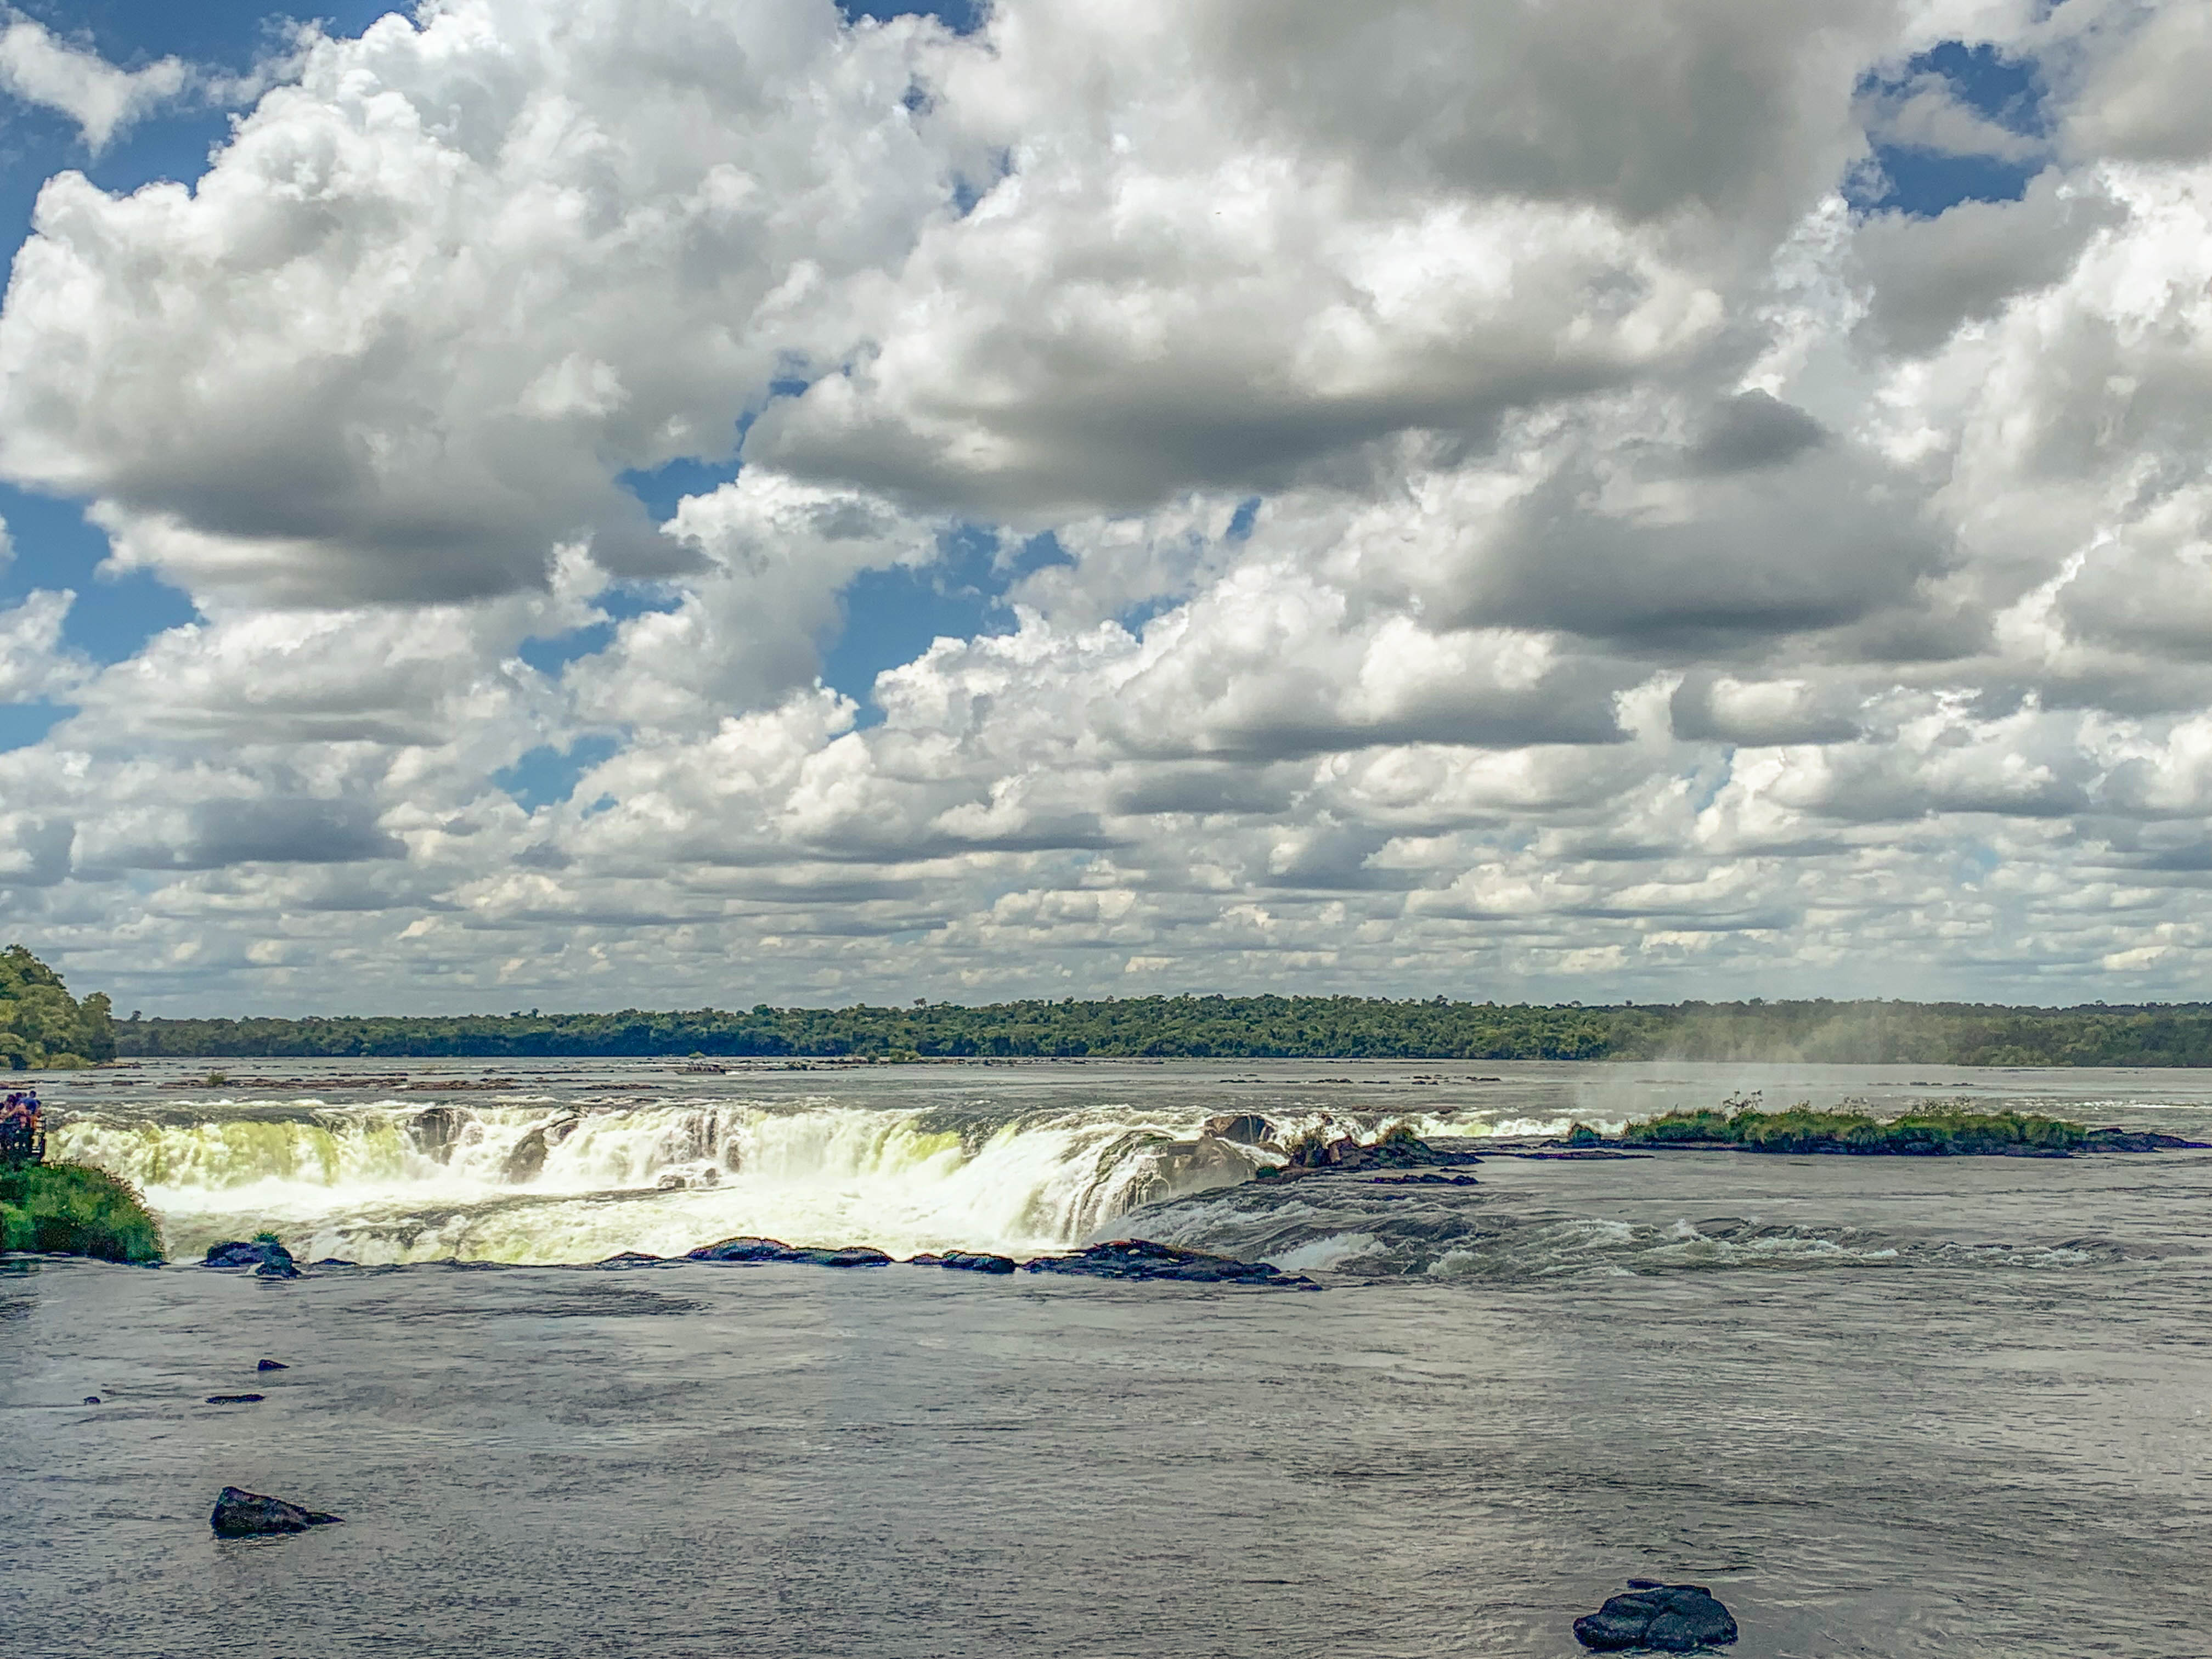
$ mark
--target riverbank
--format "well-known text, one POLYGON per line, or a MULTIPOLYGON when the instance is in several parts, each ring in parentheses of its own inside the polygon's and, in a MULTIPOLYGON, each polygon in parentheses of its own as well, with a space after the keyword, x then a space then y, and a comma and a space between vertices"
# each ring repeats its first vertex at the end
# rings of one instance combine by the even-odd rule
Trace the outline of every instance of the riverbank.
POLYGON ((158 1265, 163 1259, 161 1229, 134 1186, 100 1170, 72 1164, 40 1164, 0 1168, 0 1250, 70 1255, 131 1265, 158 1265))

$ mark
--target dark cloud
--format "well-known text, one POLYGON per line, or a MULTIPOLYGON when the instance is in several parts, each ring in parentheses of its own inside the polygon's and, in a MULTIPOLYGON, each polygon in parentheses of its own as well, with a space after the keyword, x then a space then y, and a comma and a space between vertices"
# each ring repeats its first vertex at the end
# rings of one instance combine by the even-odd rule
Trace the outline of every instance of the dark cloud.
POLYGON ((377 805, 369 801, 276 797, 253 800, 216 800, 203 803, 191 810, 188 836, 174 854, 173 868, 208 869, 248 862, 333 864, 405 857, 405 844, 379 827, 377 805))

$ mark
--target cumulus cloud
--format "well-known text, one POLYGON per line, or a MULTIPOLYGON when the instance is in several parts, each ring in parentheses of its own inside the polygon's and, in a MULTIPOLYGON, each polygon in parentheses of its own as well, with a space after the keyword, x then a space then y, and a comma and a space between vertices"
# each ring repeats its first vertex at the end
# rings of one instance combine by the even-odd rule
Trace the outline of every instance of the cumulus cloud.
POLYGON ((310 40, 291 82, 267 94, 193 188, 161 182, 117 197, 68 172, 46 183, 0 322, 0 470, 17 481, 92 498, 122 564, 277 605, 451 601, 542 584, 556 547, 580 541, 610 574, 660 577, 693 567, 682 543, 659 534, 621 475, 684 458, 725 459, 775 384, 848 349, 848 287, 902 255, 925 222, 947 213, 961 149, 939 138, 914 90, 951 38, 921 21, 848 30, 827 0, 744 9, 471 0, 375 22, 360 39, 310 40))
POLYGON ((2202 21, 2188 7, 1808 3, 1218 5, 1005 0, 967 37, 922 19, 850 24, 825 0, 735 9, 678 0, 452 0, 344 39, 312 36, 195 183, 112 194, 70 173, 48 180, 0 317, 0 472, 85 502, 119 571, 149 570, 190 590, 200 616, 104 667, 65 650, 58 582, 0 612, 0 701, 63 697, 77 710, 42 741, 0 754, 0 916, 152 1006, 477 1006, 1266 987, 1522 996, 1864 991, 1989 995, 2173 994, 2202 972, 2212 769, 2211 164, 2189 92, 2202 21), (2020 196, 1910 215, 1852 207, 1876 144, 2041 166, 2020 196), (865 611, 864 572, 928 573, 959 545, 1002 607, 980 635, 865 611), (2030 71, 2040 104, 1993 118, 1925 54, 1953 40, 2030 71), (821 646, 842 629, 913 641, 866 685, 823 684, 821 646))

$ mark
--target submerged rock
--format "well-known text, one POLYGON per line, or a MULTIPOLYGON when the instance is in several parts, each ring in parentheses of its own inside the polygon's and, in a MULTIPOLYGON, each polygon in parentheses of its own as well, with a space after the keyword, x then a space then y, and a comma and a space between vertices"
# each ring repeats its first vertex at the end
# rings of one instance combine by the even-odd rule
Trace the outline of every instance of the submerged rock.
POLYGON ((262 1358, 257 1365, 256 1370, 262 1372, 287 1370, 290 1368, 288 1364, 268 1358, 262 1358))
POLYGON ((1219 1115, 1208 1119, 1201 1127, 1201 1134, 1244 1145, 1261 1146, 1271 1144, 1277 1139, 1277 1129, 1267 1118, 1255 1114, 1219 1115))
POLYGON ((724 1264, 745 1263, 785 1263, 842 1267, 870 1267, 890 1264, 893 1259, 887 1253, 872 1247, 794 1247, 775 1240, 747 1236, 732 1238, 688 1251, 687 1259, 724 1264))
POLYGON ((239 1536, 301 1533, 312 1527, 339 1522, 343 1517, 303 1508, 288 1501, 226 1486, 219 1495, 210 1520, 213 1530, 222 1536, 239 1536))
POLYGON ((2081 1150, 2094 1152, 2142 1152, 2167 1150, 2207 1150, 2208 1143, 2193 1141, 2173 1135, 2147 1132, 2132 1132, 2116 1127, 2093 1128, 2086 1133, 2081 1150))
POLYGON ((658 1265, 665 1259, 648 1253, 632 1251, 623 1251, 593 1263, 595 1267, 617 1268, 637 1266, 658 1265))
POLYGON ((1581 1645, 1606 1651, 1642 1647, 1665 1652, 1686 1652, 1703 1647, 1731 1644, 1738 1638, 1738 1627, 1725 1607, 1704 1586, 1691 1584, 1669 1585, 1640 1579, 1631 1580, 1629 1592, 1607 1598, 1599 1612, 1576 1619, 1572 1632, 1581 1645))
POLYGON ((258 1393, 218 1395, 206 1397, 205 1403, 212 1405, 232 1405, 263 1402, 266 1396, 258 1393))
POLYGON ((939 1254, 926 1253, 910 1259, 909 1265, 928 1266, 994 1274, 1010 1274, 1017 1270, 1017 1263, 1010 1257, 992 1254, 954 1250, 939 1254))
POLYGON ((1280 1287, 1319 1288, 1302 1275, 1286 1275, 1272 1265, 1203 1254, 1144 1240, 1122 1240, 1093 1245, 1065 1255, 1042 1257, 1024 1264, 1027 1272, 1119 1279, 1163 1279, 1183 1282, 1255 1284, 1280 1287))

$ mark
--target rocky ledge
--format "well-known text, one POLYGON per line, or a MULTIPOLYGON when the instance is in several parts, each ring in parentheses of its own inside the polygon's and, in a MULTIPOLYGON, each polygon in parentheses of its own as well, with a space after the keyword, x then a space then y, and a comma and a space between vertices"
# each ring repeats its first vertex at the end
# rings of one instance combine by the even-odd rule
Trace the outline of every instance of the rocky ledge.
MULTIPOLYGON (((1018 1271, 1097 1279, 1250 1285, 1279 1288, 1319 1289, 1304 1275, 1287 1274, 1270 1264, 1205 1254, 1146 1240, 1126 1238, 1018 1263, 1011 1257, 989 1253, 954 1250, 917 1255, 904 1264, 1006 1276, 1018 1271)), ((891 1266, 896 1259, 873 1247, 796 1247, 775 1239, 744 1236, 702 1246, 672 1259, 629 1250, 592 1265, 613 1269, 672 1265, 688 1261, 720 1265, 799 1265, 839 1267, 891 1266)))
POLYGON ((1285 1148, 1289 1162, 1280 1169, 1262 1169, 1257 1172, 1258 1179, 1283 1180, 1314 1174, 1359 1174, 1383 1170, 1458 1168, 1481 1164, 1483 1159, 1468 1141, 1439 1144, 1424 1141, 1400 1125, 1370 1145, 1346 1136, 1331 1139, 1315 1133, 1291 1142, 1285 1148))

